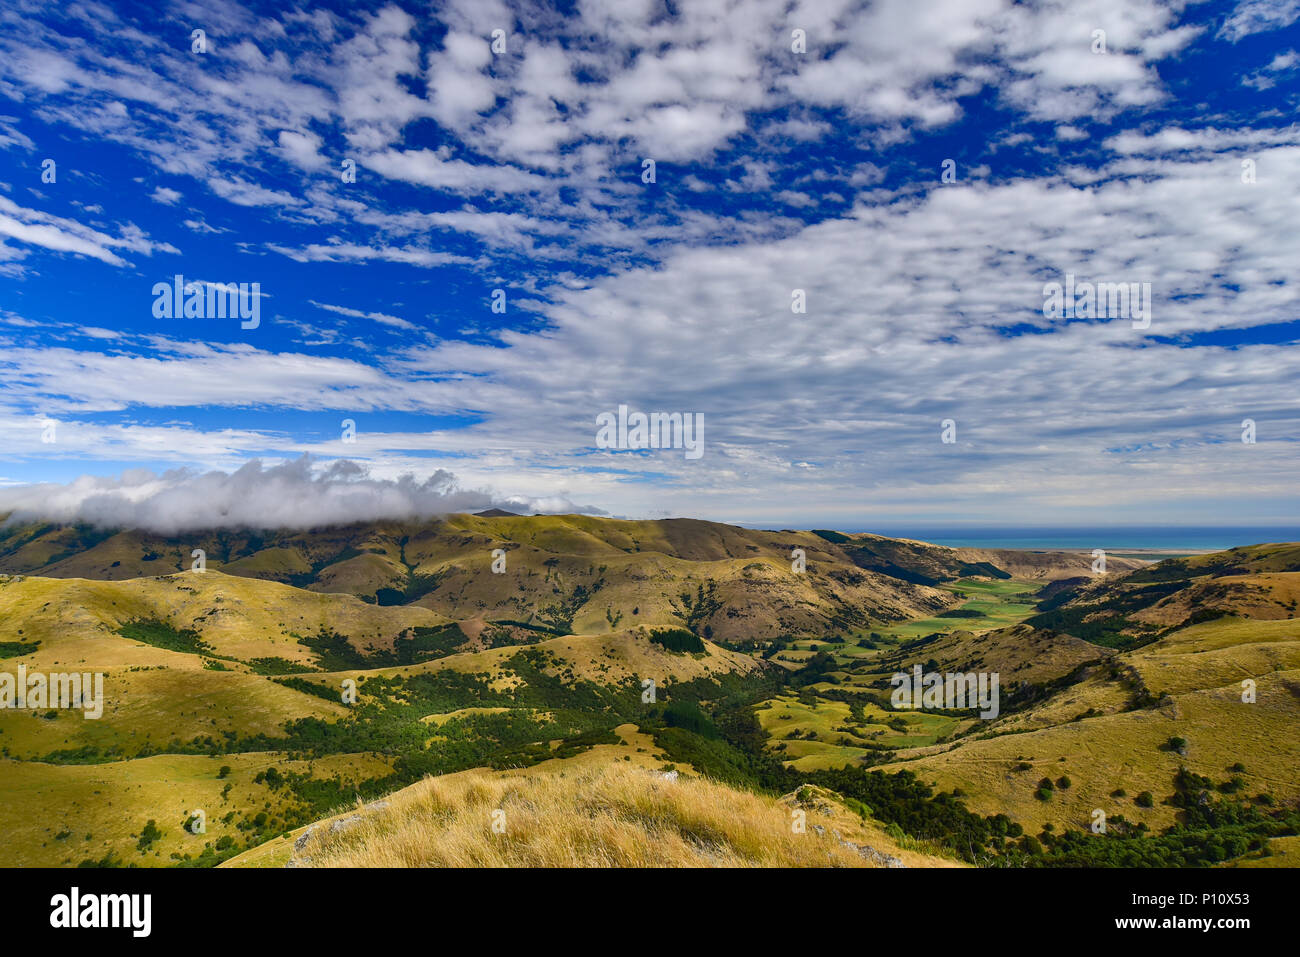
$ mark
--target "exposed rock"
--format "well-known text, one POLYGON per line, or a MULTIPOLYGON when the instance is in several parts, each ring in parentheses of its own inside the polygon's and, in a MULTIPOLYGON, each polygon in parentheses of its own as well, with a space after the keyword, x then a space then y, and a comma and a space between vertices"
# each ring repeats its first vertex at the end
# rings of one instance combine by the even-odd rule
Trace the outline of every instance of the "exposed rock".
POLYGON ((329 828, 329 834, 332 835, 349 828, 356 824, 360 820, 361 814, 353 814, 346 817, 337 819, 331 822, 329 828))
POLYGON ((295 841, 293 846, 293 850, 295 854, 302 851, 313 834, 316 828, 314 824, 305 830, 295 841))
POLYGON ((840 844, 858 853, 864 858, 880 866, 892 868, 904 868, 907 866, 898 858, 878 851, 868 845, 858 845, 842 838, 838 831, 832 830, 833 834, 840 844))
MULTIPOLYGON (((291 856, 284 866, 290 868, 310 866, 312 858, 305 856, 301 856, 310 840, 317 830, 320 824, 313 824, 305 830, 295 839, 291 856)), ((336 834, 353 826, 361 820, 362 812, 358 812, 329 822, 327 831, 328 835, 336 834)), ((377 801, 364 807, 363 812, 382 809, 388 806, 388 801, 377 801)))

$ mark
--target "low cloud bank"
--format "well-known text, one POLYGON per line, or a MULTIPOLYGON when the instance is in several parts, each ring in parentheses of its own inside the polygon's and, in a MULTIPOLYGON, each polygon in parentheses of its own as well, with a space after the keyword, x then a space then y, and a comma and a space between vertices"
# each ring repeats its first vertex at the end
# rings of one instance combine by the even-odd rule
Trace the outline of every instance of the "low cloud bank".
POLYGON ((217 471, 201 473, 186 469, 170 470, 160 475, 145 469, 127 470, 119 477, 83 476, 67 484, 45 483, 0 489, 0 513, 11 512, 9 523, 32 521, 83 522, 105 528, 133 528, 169 535, 188 530, 219 528, 300 528, 380 520, 417 520, 454 512, 468 512, 499 508, 524 514, 566 512, 606 514, 599 509, 577 506, 563 498, 500 497, 487 490, 461 490, 453 473, 440 469, 422 480, 408 474, 394 480, 371 478, 366 467, 344 459, 322 466, 305 456, 270 468, 253 459, 232 473, 217 471))

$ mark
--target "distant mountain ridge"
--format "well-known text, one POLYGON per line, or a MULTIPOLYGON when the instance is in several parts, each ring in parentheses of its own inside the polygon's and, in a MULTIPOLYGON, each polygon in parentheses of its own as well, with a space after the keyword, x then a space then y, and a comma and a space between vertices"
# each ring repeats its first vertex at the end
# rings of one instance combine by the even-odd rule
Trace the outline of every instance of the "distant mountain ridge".
MULTIPOLYGON (((963 577, 1018 578, 1049 581, 1088 574, 1090 559, 1078 554, 953 548, 859 533, 754 530, 692 519, 629 521, 579 515, 521 516, 496 509, 475 515, 455 514, 424 522, 376 522, 301 530, 222 530, 174 536, 64 524, 31 523, 0 528, 0 573, 107 580, 155 577, 191 569, 196 548, 209 569, 229 575, 273 581, 316 592, 350 594, 375 605, 420 605, 452 620, 485 619, 540 626, 556 633, 601 633, 632 625, 669 626, 685 623, 718 641, 744 641, 907 619, 943 611, 956 602, 950 591, 936 587, 963 577), (507 574, 489 573, 502 562, 507 574), (804 571, 794 571, 801 553, 804 571)), ((1142 563, 1115 558, 1111 567, 1121 571, 1137 569, 1142 563)))
POLYGON ((1195 557, 1169 560, 1122 575, 1111 575, 1101 579, 1062 580, 1041 591, 1040 614, 1028 620, 1033 625, 1067 632, 1097 643, 1117 647, 1131 647, 1151 641, 1172 629, 1232 615, 1260 620, 1294 619, 1300 606, 1300 543, 1278 543, 1246 546, 1195 557))
MULTIPOLYGON (((1053 864, 1212 862, 1264 853, 1267 834, 1300 841, 1295 730, 1300 717, 1300 544, 1261 545, 1155 564, 1109 560, 1105 576, 1092 574, 1092 555, 952 548, 862 533, 751 530, 687 519, 635 522, 583 516, 447 516, 436 521, 364 524, 283 532, 214 532, 185 539, 45 523, 0 528, 0 674, 104 673, 102 721, 51 711, 0 710, 0 829, 9 835, 0 864, 213 865, 244 850, 322 866, 352 851, 339 837, 360 811, 327 820, 359 795, 395 812, 374 819, 383 847, 404 847, 403 829, 429 819, 400 813, 406 801, 433 793, 419 781, 474 770, 474 782, 531 769, 563 780, 536 784, 550 809, 586 807, 587 793, 566 776, 615 764, 639 768, 640 794, 674 769, 768 795, 751 806, 786 826, 771 798, 825 785, 865 831, 850 842, 903 856, 917 835, 969 863, 1026 861, 1047 851, 1053 864), (895 708, 891 676, 916 670, 1000 675, 999 712, 988 721, 960 708, 895 708), (999 815, 981 845, 946 839, 969 823, 957 797, 977 815, 999 815), (209 835, 191 834, 176 809, 209 808, 209 835), (1098 807, 1110 818, 1117 840, 1097 843, 1086 829, 1098 807), (190 570, 195 548, 205 552, 205 573, 190 570), (906 770, 934 801, 891 773, 906 770)), ((438 828, 418 860, 453 852, 438 828)), ((566 834, 536 822, 529 835, 566 834)), ((947 862, 926 853, 908 866, 947 862)), ((476 799, 466 821, 483 826, 476 799)))

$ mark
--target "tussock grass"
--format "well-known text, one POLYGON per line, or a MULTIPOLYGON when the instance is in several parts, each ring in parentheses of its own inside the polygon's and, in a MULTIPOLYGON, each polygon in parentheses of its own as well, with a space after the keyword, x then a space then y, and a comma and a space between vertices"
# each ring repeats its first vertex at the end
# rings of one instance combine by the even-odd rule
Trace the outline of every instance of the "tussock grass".
POLYGON ((505 776, 477 770, 427 780, 396 794, 385 807, 360 810, 356 818, 316 826, 295 854, 295 864, 323 867, 863 867, 872 863, 831 834, 832 821, 809 811, 805 833, 793 833, 789 805, 703 779, 668 780, 643 769, 607 765, 565 774, 522 774, 505 776), (493 812, 504 812, 504 833, 493 833, 493 812))

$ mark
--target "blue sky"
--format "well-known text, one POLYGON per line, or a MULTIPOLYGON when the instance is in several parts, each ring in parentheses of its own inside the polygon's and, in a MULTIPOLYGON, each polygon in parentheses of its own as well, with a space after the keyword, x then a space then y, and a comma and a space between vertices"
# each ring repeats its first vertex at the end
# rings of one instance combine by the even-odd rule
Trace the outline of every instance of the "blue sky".
POLYGON ((328 519, 503 502, 525 509, 692 516, 771 525, 1296 523, 1296 351, 1300 249, 1300 0, 1229 3, 1075 2, 601 2, 537 5, 474 0, 428 5, 41 4, 9 1, 0 22, 0 509, 144 522, 164 504, 172 522, 328 519), (595 417, 618 408, 703 414, 706 452, 599 449, 595 417), (260 283, 260 321, 154 317, 152 287, 178 274, 200 282, 260 283), (1149 327, 1122 318, 1048 319, 1043 286, 1070 273, 1081 281, 1152 284, 1149 327), (793 290, 804 290, 806 313, 791 312, 793 290))

